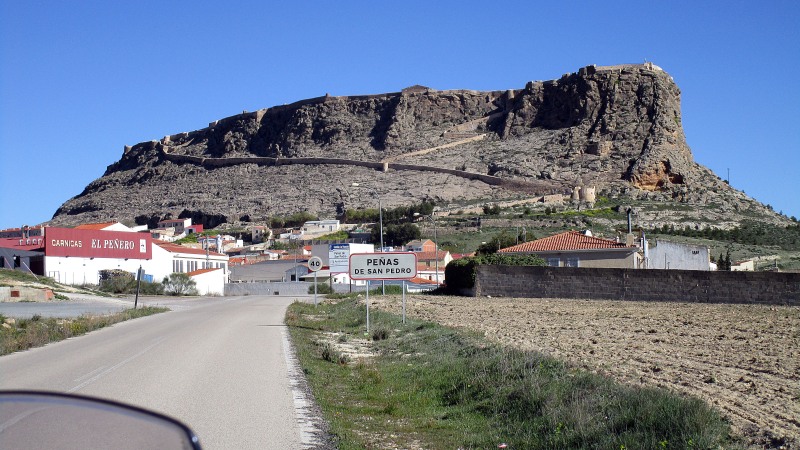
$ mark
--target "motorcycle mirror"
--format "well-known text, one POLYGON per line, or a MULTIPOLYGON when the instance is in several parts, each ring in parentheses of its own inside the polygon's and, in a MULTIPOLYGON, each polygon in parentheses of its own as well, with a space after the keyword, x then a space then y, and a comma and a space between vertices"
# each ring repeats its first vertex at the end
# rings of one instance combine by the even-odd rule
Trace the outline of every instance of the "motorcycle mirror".
POLYGON ((170 449, 193 450, 201 448, 197 436, 189 427, 170 417, 140 408, 104 399, 52 392, 24 391, 0 391, 0 448, 27 449, 57 448, 62 449, 170 449))

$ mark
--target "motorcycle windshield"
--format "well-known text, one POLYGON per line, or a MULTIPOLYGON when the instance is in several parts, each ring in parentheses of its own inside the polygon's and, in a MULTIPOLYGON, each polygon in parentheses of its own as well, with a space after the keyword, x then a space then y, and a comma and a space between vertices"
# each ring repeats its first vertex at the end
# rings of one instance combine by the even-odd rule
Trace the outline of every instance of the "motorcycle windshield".
POLYGON ((45 448, 74 449, 200 449, 196 436, 190 429, 174 419, 138 408, 98 399, 51 393, 1 393, 0 398, 0 448, 17 449, 41 449, 45 448))

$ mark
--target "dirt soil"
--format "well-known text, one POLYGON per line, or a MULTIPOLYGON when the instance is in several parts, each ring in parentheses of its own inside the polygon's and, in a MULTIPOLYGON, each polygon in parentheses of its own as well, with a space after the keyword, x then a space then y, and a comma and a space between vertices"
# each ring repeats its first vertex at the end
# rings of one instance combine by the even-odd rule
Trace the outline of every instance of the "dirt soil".
MULTIPOLYGON (((407 314, 412 317, 477 331, 494 341, 521 349, 539 351, 596 372, 607 374, 625 383, 661 387, 700 397, 721 411, 731 422, 735 433, 743 435, 756 448, 800 448, 800 307, 717 304, 665 303, 589 300, 484 298, 407 296, 407 314)), ((377 306, 400 314, 401 298, 388 296, 369 299, 377 306)))

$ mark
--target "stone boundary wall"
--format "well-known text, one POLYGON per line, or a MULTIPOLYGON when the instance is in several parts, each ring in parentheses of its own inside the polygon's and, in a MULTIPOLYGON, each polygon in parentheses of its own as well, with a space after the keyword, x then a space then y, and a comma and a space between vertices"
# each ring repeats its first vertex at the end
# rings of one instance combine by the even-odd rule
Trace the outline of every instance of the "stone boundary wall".
POLYGON ((224 296, 270 295, 307 295, 309 284, 294 282, 253 282, 249 283, 227 283, 224 287, 224 296))
POLYGON ((493 296, 525 298, 568 298, 649 301, 669 301, 707 303, 738 303, 800 306, 800 273, 703 271, 581 268, 565 268, 485 265, 477 267, 475 296, 493 296))
MULTIPOLYGON (((314 295, 308 293, 309 288, 314 284, 312 282, 251 282, 247 283, 231 283, 225 284, 224 291, 225 296, 267 295, 280 295, 284 296, 289 295, 314 295)), ((338 293, 346 293, 351 292, 351 286, 347 284, 333 284, 334 291, 338 293)), ((352 285, 352 292, 360 292, 366 290, 366 286, 360 286, 352 285)), ((375 285, 370 286, 374 289, 375 285)))

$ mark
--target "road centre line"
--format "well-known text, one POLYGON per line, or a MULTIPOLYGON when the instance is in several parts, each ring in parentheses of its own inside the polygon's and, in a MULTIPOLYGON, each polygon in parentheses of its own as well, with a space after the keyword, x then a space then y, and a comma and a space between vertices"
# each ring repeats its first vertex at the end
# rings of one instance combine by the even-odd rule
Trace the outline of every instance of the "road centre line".
MULTIPOLYGON (((166 338, 160 337, 151 344, 143 349, 143 350, 100 372, 90 378, 67 391, 69 393, 75 392, 90 384, 111 372, 144 354, 164 340, 166 338)), ((92 372, 98 372, 96 370, 92 372)))
POLYGON ((73 381, 78 382, 89 377, 102 370, 106 368, 108 366, 100 366, 94 370, 75 379, 73 381))

